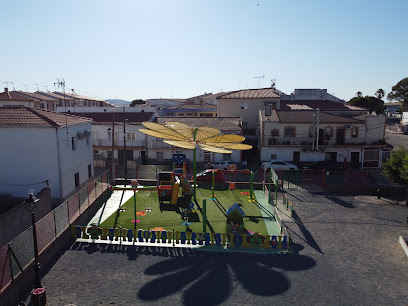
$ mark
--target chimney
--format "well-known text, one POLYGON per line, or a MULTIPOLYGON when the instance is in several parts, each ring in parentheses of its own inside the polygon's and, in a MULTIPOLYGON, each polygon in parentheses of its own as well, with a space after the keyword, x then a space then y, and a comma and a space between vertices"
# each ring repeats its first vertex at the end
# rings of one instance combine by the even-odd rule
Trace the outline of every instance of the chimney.
POLYGON ((6 86, 4 89, 5 93, 8 93, 8 88, 6 86))

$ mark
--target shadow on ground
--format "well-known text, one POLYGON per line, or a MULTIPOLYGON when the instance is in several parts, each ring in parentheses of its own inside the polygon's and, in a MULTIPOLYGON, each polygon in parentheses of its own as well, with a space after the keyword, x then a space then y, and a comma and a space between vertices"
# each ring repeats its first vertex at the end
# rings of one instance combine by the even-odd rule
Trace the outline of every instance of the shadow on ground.
POLYGON ((109 252, 126 254, 129 260, 137 260, 139 256, 146 255, 168 257, 162 261, 146 267, 143 274, 156 277, 145 283, 137 293, 139 300, 158 303, 162 299, 181 292, 183 304, 188 305, 214 305, 226 302, 231 295, 241 294, 236 289, 244 289, 251 294, 261 296, 272 296, 280 294, 289 289, 291 285, 289 278, 285 275, 284 271, 301 271, 313 268, 316 264, 315 260, 310 257, 298 254, 284 255, 260 255, 237 253, 204 253, 195 250, 180 248, 148 247, 134 246, 75 243, 71 246, 71 250, 85 251, 89 253, 98 252, 109 252))

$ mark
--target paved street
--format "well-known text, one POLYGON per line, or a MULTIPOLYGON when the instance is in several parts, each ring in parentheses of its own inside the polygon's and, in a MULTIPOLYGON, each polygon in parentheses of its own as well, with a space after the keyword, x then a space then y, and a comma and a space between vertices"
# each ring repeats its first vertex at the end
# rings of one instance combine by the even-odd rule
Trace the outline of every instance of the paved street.
POLYGON ((48 267, 42 283, 46 286, 49 305, 135 305, 144 304, 167 305, 214 305, 218 304, 233 305, 263 305, 273 303, 303 305, 317 304, 332 305, 406 305, 408 301, 408 259, 398 241, 399 235, 408 236, 408 226, 406 222, 408 208, 392 200, 366 196, 350 196, 318 195, 298 191, 288 194, 294 205, 296 213, 293 220, 287 224, 293 240, 294 255, 255 255, 215 253, 202 253, 185 249, 155 248, 109 245, 90 245, 86 243, 75 243, 58 258, 54 265, 48 267))
POLYGON ((387 126, 386 132, 385 135, 386 142, 394 146, 394 149, 396 149, 401 145, 406 147, 407 149, 408 147, 408 135, 405 135, 401 133, 397 132, 397 128, 396 126, 392 126, 390 131, 390 126, 387 126))

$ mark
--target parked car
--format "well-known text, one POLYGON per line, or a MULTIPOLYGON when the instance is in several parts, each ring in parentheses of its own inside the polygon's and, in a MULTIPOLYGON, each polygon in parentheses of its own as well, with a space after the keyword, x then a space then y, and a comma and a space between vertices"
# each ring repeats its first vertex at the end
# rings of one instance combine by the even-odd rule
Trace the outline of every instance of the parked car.
POLYGON ((294 164, 293 163, 280 160, 274 160, 267 162, 263 162, 261 166, 264 170, 268 170, 271 168, 275 170, 276 171, 298 170, 298 167, 294 164))
POLYGON ((225 170, 229 170, 229 166, 230 166, 235 163, 230 160, 223 160, 215 163, 211 163, 210 166, 215 169, 225 170))
POLYGON ((343 167, 340 163, 332 161, 317 161, 303 166, 303 169, 311 169, 315 170, 319 169, 323 169, 332 173, 335 174, 339 173, 343 168, 343 167))
MULTIPOLYGON (((217 182, 223 182, 225 181, 223 173, 217 169, 207 169, 199 173, 197 173, 196 178, 197 181, 200 182, 206 181, 207 182, 212 182, 212 172, 214 172, 214 181, 217 182)), ((191 177, 191 180, 193 180, 193 177, 191 177)))

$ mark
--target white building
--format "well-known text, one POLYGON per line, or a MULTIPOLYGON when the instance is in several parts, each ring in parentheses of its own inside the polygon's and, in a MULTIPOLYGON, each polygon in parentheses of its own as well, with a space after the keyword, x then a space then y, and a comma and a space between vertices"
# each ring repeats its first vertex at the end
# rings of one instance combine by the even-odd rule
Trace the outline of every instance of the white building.
POLYGON ((93 166, 91 128, 91 119, 25 107, 0 107, 0 140, 3 145, 0 151, 0 193, 6 193, 16 197, 27 197, 28 189, 34 189, 34 194, 44 187, 49 186, 52 198, 62 200, 93 176, 93 166))
MULTIPOLYGON (((156 112, 146 112, 134 107, 123 107, 110 109, 105 112, 87 112, 69 113, 75 115, 89 118, 93 120, 92 125, 92 134, 95 165, 98 167, 109 167, 112 157, 112 149, 114 154, 115 164, 124 165, 125 155, 125 145, 126 147, 126 161, 134 161, 138 164, 147 164, 146 153, 146 135, 138 131, 144 127, 141 122, 148 121, 152 121, 156 116, 156 112)), ((151 107, 146 108, 151 109, 151 107)))
POLYGON ((365 114, 352 117, 345 117, 322 112, 318 115, 315 110, 293 111, 285 111, 275 110, 265 116, 265 111, 260 111, 259 149, 260 159, 266 161, 273 159, 278 159, 296 162, 328 160, 341 162, 348 166, 355 168, 366 167, 381 167, 381 151, 386 148, 385 135, 385 117, 365 114), (313 127, 313 115, 315 115, 315 134, 313 127))

